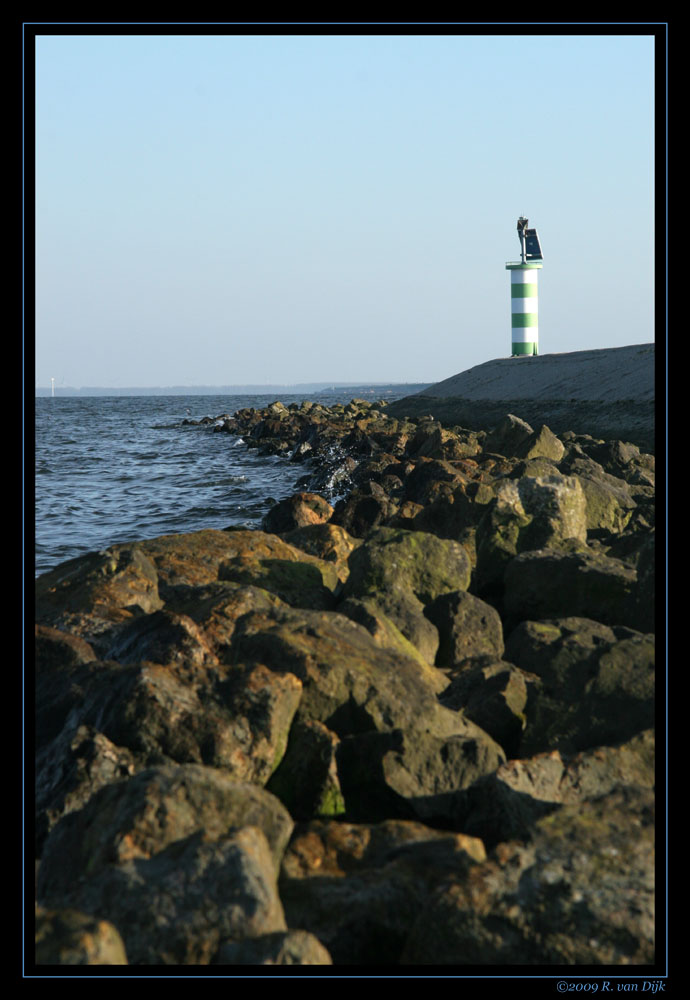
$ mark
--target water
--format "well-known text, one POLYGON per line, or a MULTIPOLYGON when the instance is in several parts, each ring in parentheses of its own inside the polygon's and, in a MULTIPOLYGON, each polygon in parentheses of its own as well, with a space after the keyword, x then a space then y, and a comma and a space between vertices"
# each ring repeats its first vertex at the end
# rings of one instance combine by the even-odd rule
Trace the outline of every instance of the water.
MULTIPOLYGON (((118 543, 210 528, 220 529, 233 525, 256 527, 275 501, 294 492, 308 467, 276 456, 262 457, 232 434, 214 433, 209 425, 183 425, 184 418, 216 417, 249 406, 260 408, 275 400, 275 396, 177 396, 39 397, 35 399, 35 570, 36 576, 71 558, 118 543)), ((330 405, 347 401, 358 394, 351 389, 345 394, 311 394, 307 398, 330 405)), ((282 403, 300 402, 304 396, 281 396, 282 403)))

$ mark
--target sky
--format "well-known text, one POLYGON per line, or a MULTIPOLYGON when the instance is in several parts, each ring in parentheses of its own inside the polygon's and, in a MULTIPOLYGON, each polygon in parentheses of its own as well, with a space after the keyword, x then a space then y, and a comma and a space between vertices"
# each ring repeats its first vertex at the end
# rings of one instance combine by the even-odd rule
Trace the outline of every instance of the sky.
POLYGON ((654 341, 654 39, 652 34, 576 34, 515 33, 471 34, 460 24, 429 35, 391 26, 388 34, 288 29, 286 34, 190 25, 188 34, 98 32, 91 34, 38 34, 35 53, 35 385, 132 386, 401 382, 435 382, 511 352, 510 277, 504 263, 519 259, 516 218, 524 214, 539 233, 545 260, 539 276, 539 348, 541 355, 654 341))

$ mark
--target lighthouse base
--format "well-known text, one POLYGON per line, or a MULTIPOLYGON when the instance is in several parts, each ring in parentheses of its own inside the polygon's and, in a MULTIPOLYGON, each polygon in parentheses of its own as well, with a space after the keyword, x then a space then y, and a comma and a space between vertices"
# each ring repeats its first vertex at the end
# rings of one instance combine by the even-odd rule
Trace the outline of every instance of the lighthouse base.
POLYGON ((513 342, 511 356, 538 355, 538 344, 535 342, 513 342))

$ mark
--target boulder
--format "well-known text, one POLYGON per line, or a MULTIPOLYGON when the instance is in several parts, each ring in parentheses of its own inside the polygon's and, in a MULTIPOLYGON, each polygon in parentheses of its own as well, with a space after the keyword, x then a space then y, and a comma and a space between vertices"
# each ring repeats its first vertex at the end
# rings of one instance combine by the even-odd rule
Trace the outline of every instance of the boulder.
POLYGON ((37 907, 35 926, 35 961, 38 966, 53 965, 128 965, 127 958, 122 939, 116 928, 106 921, 71 909, 51 910, 37 907))
POLYGON ((526 723, 526 708, 530 687, 537 679, 534 675, 525 672, 512 664, 491 656, 478 656, 464 661, 461 668, 454 671, 448 687, 440 694, 439 700, 447 707, 460 712, 487 733, 500 745, 509 757, 517 757, 526 723))
POLYGON ((399 962, 401 951, 422 905, 436 887, 450 876, 483 862, 486 856, 481 841, 461 834, 436 830, 415 821, 390 820, 378 823, 313 822, 298 828, 284 857, 279 886, 288 925, 302 927, 316 935, 329 952, 335 965, 394 966, 399 962))
POLYGON ((489 859, 441 885, 422 908, 410 932, 401 961, 402 965, 507 966, 646 966, 654 962, 654 826, 653 793, 649 788, 619 787, 587 803, 566 806, 536 821, 530 844, 501 844, 489 859))
POLYGON ((397 506, 383 493, 376 495, 358 490, 354 490, 347 498, 337 501, 332 519, 333 524, 341 526, 351 535, 356 538, 364 538, 371 532, 387 522, 397 512, 397 506))
POLYGON ((506 759, 503 750, 490 736, 460 713, 456 713, 456 731, 450 735, 440 735, 419 729, 370 732, 343 737, 337 752, 338 772, 348 817, 357 822, 378 821, 391 818, 416 819, 433 826, 447 826, 455 812, 457 794, 481 777, 494 771, 506 759))
POLYGON ((361 539, 355 538, 340 526, 330 523, 314 524, 295 529, 285 534, 284 540, 298 549, 325 561, 334 563, 339 581, 343 583, 349 573, 348 558, 352 551, 361 543, 361 539))
MULTIPOLYGON (((383 595, 379 598, 348 598, 340 602, 337 607, 338 613, 342 614, 366 628, 376 644, 392 652, 397 652, 404 656, 421 660, 423 664, 434 663, 439 641, 437 628, 425 617, 424 606, 412 595, 401 592, 383 595)), ((443 682, 439 676, 439 691, 443 682)))
POLYGON ((617 534, 623 531, 630 520, 633 511, 637 505, 625 480, 609 475, 600 465, 590 458, 577 457, 567 463, 569 473, 576 476, 581 484, 585 495, 587 528, 589 532, 610 533, 617 534))
POLYGON ((529 460, 540 458, 548 459, 557 464, 561 461, 565 453, 565 447, 562 442, 546 425, 542 425, 538 431, 534 431, 527 437, 520 441, 514 449, 513 454, 517 457, 529 460))
POLYGON ((472 657, 486 655, 500 659, 504 651, 503 630, 500 617, 494 607, 472 594, 461 590, 439 596, 427 606, 424 612, 426 616, 438 629, 439 645, 435 663, 439 668, 450 667, 472 657))
POLYGON ((154 564, 139 545, 116 546, 67 561, 53 570, 38 577, 36 581, 36 618, 38 623, 60 628, 63 623, 69 623, 65 630, 77 635, 72 616, 88 613, 95 632, 112 623, 124 621, 141 612, 148 613, 160 609, 163 604, 158 591, 158 576, 154 564))
POLYGON ((38 902, 46 908, 71 908, 112 923, 121 935, 130 964, 208 964, 217 953, 222 941, 287 930, 275 878, 293 825, 279 801, 259 787, 235 782, 218 770, 190 765, 154 768, 99 790, 82 809, 68 814, 55 826, 46 843, 38 878, 38 902))
POLYGON ((609 625, 636 626, 633 610, 637 583, 637 570, 622 561, 591 550, 568 552, 546 549, 523 552, 507 564, 504 576, 504 606, 509 625, 524 620, 536 620, 568 616, 590 618, 609 625))
POLYGON ((467 589, 470 581, 470 563, 464 548, 457 541, 441 539, 425 532, 415 532, 383 527, 370 536, 349 556, 350 573, 342 592, 342 597, 378 597, 382 594, 404 590, 414 594, 426 606, 442 594, 467 589))
POLYGON ((478 780, 456 801, 457 809, 455 823, 470 835, 480 837, 489 849, 500 843, 518 839, 529 840, 537 820, 564 805, 586 802, 608 793, 620 785, 632 785, 653 789, 655 781, 654 750, 654 731, 648 730, 619 745, 598 747, 571 756, 555 751, 542 753, 526 759, 509 760, 499 766, 495 772, 478 780))
POLYGON ((520 752, 527 755, 557 749, 563 752, 575 752, 598 746, 616 744, 654 726, 655 647, 654 637, 625 629, 613 629, 595 621, 570 617, 546 621, 524 621, 512 631, 506 642, 506 656, 512 663, 538 676, 539 683, 531 687, 526 714, 526 726, 520 752))
POLYGON ((518 449, 528 441, 534 432, 532 427, 525 421, 513 414, 507 414, 493 429, 486 437, 484 441, 484 451, 511 457, 516 455, 518 449))
POLYGON ((97 790, 141 770, 141 761, 127 748, 117 746, 101 733, 92 727, 81 725, 76 728, 66 727, 57 738, 43 746, 36 756, 35 812, 36 816, 35 833, 36 857, 40 857, 46 837, 57 821, 65 814, 83 806, 97 790))
POLYGON ((517 554, 542 548, 556 549, 584 547, 587 535, 585 497, 578 479, 557 474, 544 477, 524 477, 518 480, 507 479, 497 485, 494 498, 477 527, 476 540, 477 561, 476 576, 479 591, 490 591, 499 585, 508 564, 517 554))
POLYGON ((264 517, 262 523, 263 530, 269 533, 279 534, 309 525, 325 523, 330 520, 333 513, 333 508, 327 500, 315 493, 302 492, 293 495, 277 503, 264 517))
POLYGON ((396 728, 411 729, 426 727, 444 734, 459 730, 453 713, 439 706, 436 695, 444 683, 439 671, 419 658, 391 651, 377 644, 367 629, 341 614, 293 609, 246 615, 238 624, 233 640, 237 668, 260 664, 279 674, 290 673, 300 679, 303 689, 298 715, 300 719, 313 719, 323 723, 341 738, 347 734, 396 728))
POLYGON ((332 960, 328 952, 315 935, 303 930, 284 930, 238 941, 228 941, 222 943, 212 965, 333 965, 332 960))
POLYGON ((419 503, 425 504, 441 496, 451 495, 457 487, 467 482, 467 473, 459 464, 455 465, 448 461, 439 459, 426 459, 417 461, 414 468, 407 476, 404 483, 404 499, 419 503))
POLYGON ((345 805, 338 776, 336 757, 339 738, 319 721, 297 719, 292 726, 286 751, 279 765, 265 787, 280 800, 295 820, 303 821, 318 817, 336 817, 345 813, 345 805))

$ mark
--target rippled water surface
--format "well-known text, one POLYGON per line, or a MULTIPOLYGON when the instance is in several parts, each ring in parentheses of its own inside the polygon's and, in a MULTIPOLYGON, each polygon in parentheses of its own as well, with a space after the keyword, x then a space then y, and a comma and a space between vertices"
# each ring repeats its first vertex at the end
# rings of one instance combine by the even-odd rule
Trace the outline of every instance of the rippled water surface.
MULTIPOLYGON (((228 433, 214 433, 209 426, 182 425, 185 418, 196 420, 231 413, 246 406, 264 407, 276 396, 179 396, 39 397, 35 399, 35 570, 38 575, 72 557, 116 543, 151 538, 162 534, 239 525, 254 527, 276 500, 292 493, 306 468, 279 457, 262 457, 228 433)), ((348 402, 354 392, 310 396, 309 400, 327 403, 348 402)), ((300 402, 302 396, 281 396, 283 403, 300 402)))

